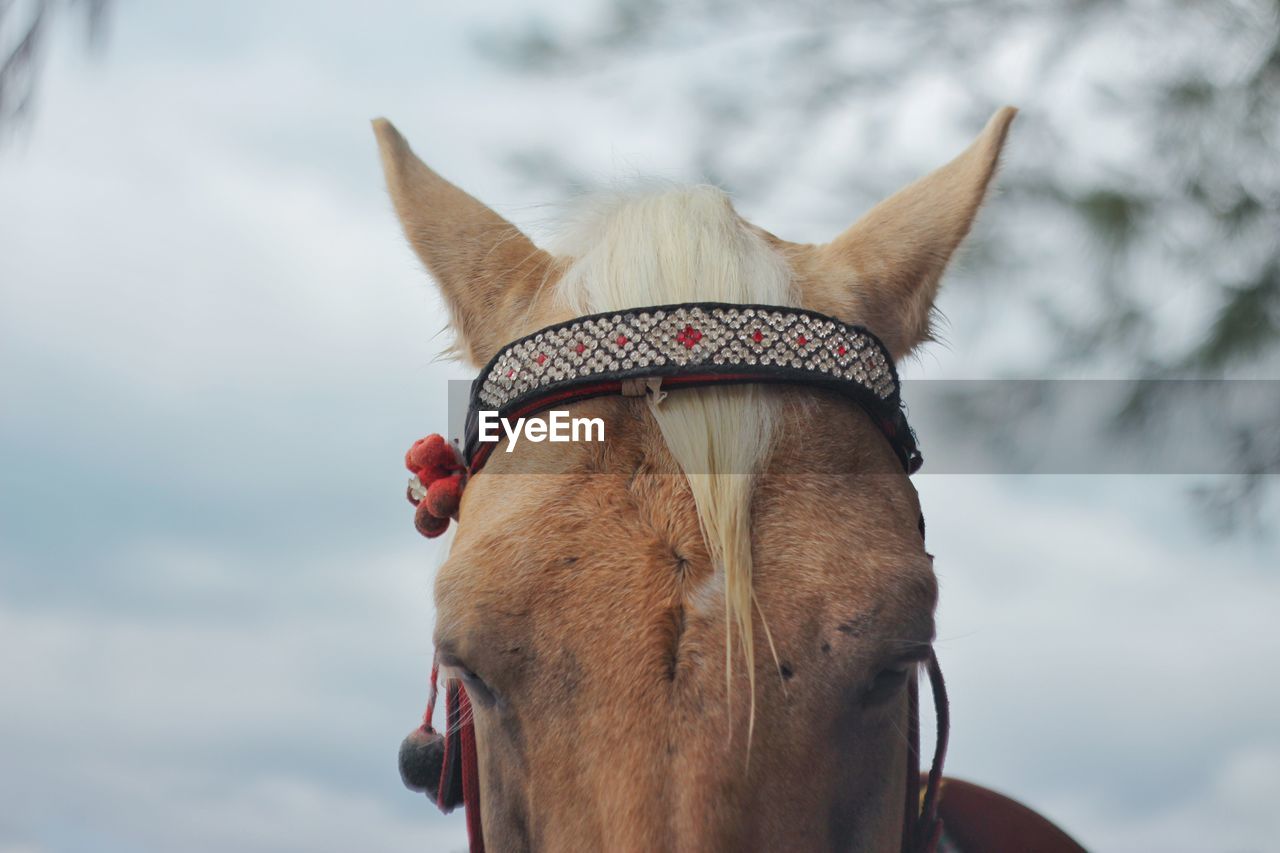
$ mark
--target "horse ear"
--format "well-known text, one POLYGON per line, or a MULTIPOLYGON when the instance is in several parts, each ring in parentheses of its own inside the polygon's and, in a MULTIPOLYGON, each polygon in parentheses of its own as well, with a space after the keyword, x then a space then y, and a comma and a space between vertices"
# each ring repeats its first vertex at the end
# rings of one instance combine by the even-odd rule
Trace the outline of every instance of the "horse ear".
POLYGON ((1017 110, 1006 106, 995 113, 977 139, 954 160, 881 202, 828 245, 807 248, 807 268, 800 277, 806 306, 866 325, 883 340, 896 361, 930 338, 931 315, 940 280, 950 258, 970 230, 994 174, 1008 130, 1017 110))
POLYGON ((409 243, 437 281, 451 313, 453 328, 457 336, 456 350, 477 366, 482 366, 512 337, 554 267, 552 257, 535 246, 523 233, 492 210, 433 171, 415 155, 404 138, 388 120, 380 118, 373 121, 389 192, 409 243))

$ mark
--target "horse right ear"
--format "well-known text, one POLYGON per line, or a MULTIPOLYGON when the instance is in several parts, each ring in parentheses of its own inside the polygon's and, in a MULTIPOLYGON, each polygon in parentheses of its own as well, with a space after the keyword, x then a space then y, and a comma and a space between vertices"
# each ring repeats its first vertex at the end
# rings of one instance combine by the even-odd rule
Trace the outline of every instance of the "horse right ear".
POLYGON ((786 251, 800 267, 804 306, 866 326, 883 340, 896 361, 930 338, 934 301, 947 263, 970 230, 994 176, 1015 109, 1006 106, 996 112, 976 139, 956 158, 875 206, 832 242, 821 246, 789 246, 786 251))
POLYGON ((455 350, 478 368, 488 362, 497 350, 520 331, 520 324, 555 266, 550 255, 536 247, 524 234, 498 214, 433 171, 415 155, 404 138, 388 120, 380 118, 373 121, 388 188, 408 241, 438 283, 451 313, 452 325, 457 337, 455 350))

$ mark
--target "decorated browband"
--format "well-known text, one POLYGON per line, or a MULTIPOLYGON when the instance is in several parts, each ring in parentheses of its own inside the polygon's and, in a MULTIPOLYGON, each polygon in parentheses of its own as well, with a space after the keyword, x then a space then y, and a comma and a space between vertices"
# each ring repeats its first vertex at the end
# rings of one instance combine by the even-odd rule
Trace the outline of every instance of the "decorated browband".
POLYGON ((459 449, 436 434, 417 441, 406 456, 406 465, 413 474, 407 495, 417 508, 415 524, 423 536, 440 536, 457 513, 465 478, 479 471, 495 444, 480 441, 480 412, 495 412, 498 418, 524 418, 555 406, 606 395, 638 396, 651 391, 734 383, 797 384, 827 389, 851 399, 869 413, 910 475, 923 461, 903 410, 897 373, 887 348, 871 331, 816 312, 790 307, 707 302, 627 309, 586 316, 548 327, 503 346, 473 382, 463 441, 459 449))

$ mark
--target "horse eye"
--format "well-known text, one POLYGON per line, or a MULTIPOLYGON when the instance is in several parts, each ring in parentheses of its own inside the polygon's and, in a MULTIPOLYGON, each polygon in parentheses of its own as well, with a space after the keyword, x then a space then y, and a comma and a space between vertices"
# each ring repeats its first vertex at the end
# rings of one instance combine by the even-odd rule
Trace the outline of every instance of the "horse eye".
POLYGON ((496 700, 495 695, 484 679, 463 662, 452 654, 446 653, 440 653, 437 658, 442 667, 446 667, 449 676, 454 677, 462 683, 472 703, 484 707, 490 707, 496 700))
POLYGON ((480 676, 470 669, 460 665, 457 669, 459 677, 463 684, 471 701, 483 707, 491 706, 497 700, 492 691, 480 676))
POLYGON ((898 694, 906 684, 909 677, 914 671, 914 667, 907 665, 899 665, 880 670, 876 675, 868 687, 863 700, 868 704, 878 704, 886 702, 898 694))

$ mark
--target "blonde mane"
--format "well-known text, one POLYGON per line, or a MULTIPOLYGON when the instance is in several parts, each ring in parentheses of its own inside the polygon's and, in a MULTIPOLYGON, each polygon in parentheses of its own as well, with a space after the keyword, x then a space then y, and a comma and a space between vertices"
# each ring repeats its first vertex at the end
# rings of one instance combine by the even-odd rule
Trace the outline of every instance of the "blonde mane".
MULTIPOLYGON (((797 305, 788 264, 737 216, 726 193, 712 186, 664 187, 587 198, 560 238, 559 253, 574 259, 558 285, 558 295, 574 315, 651 305, 698 301, 797 305)), ((650 397, 650 407, 670 451, 687 477, 719 583, 701 601, 723 594, 726 617, 726 679, 732 676, 732 629, 736 628, 754 698, 753 592, 750 511, 756 473, 766 461, 772 445, 777 405, 766 387, 747 385, 708 388, 671 395, 659 404, 650 397)))

